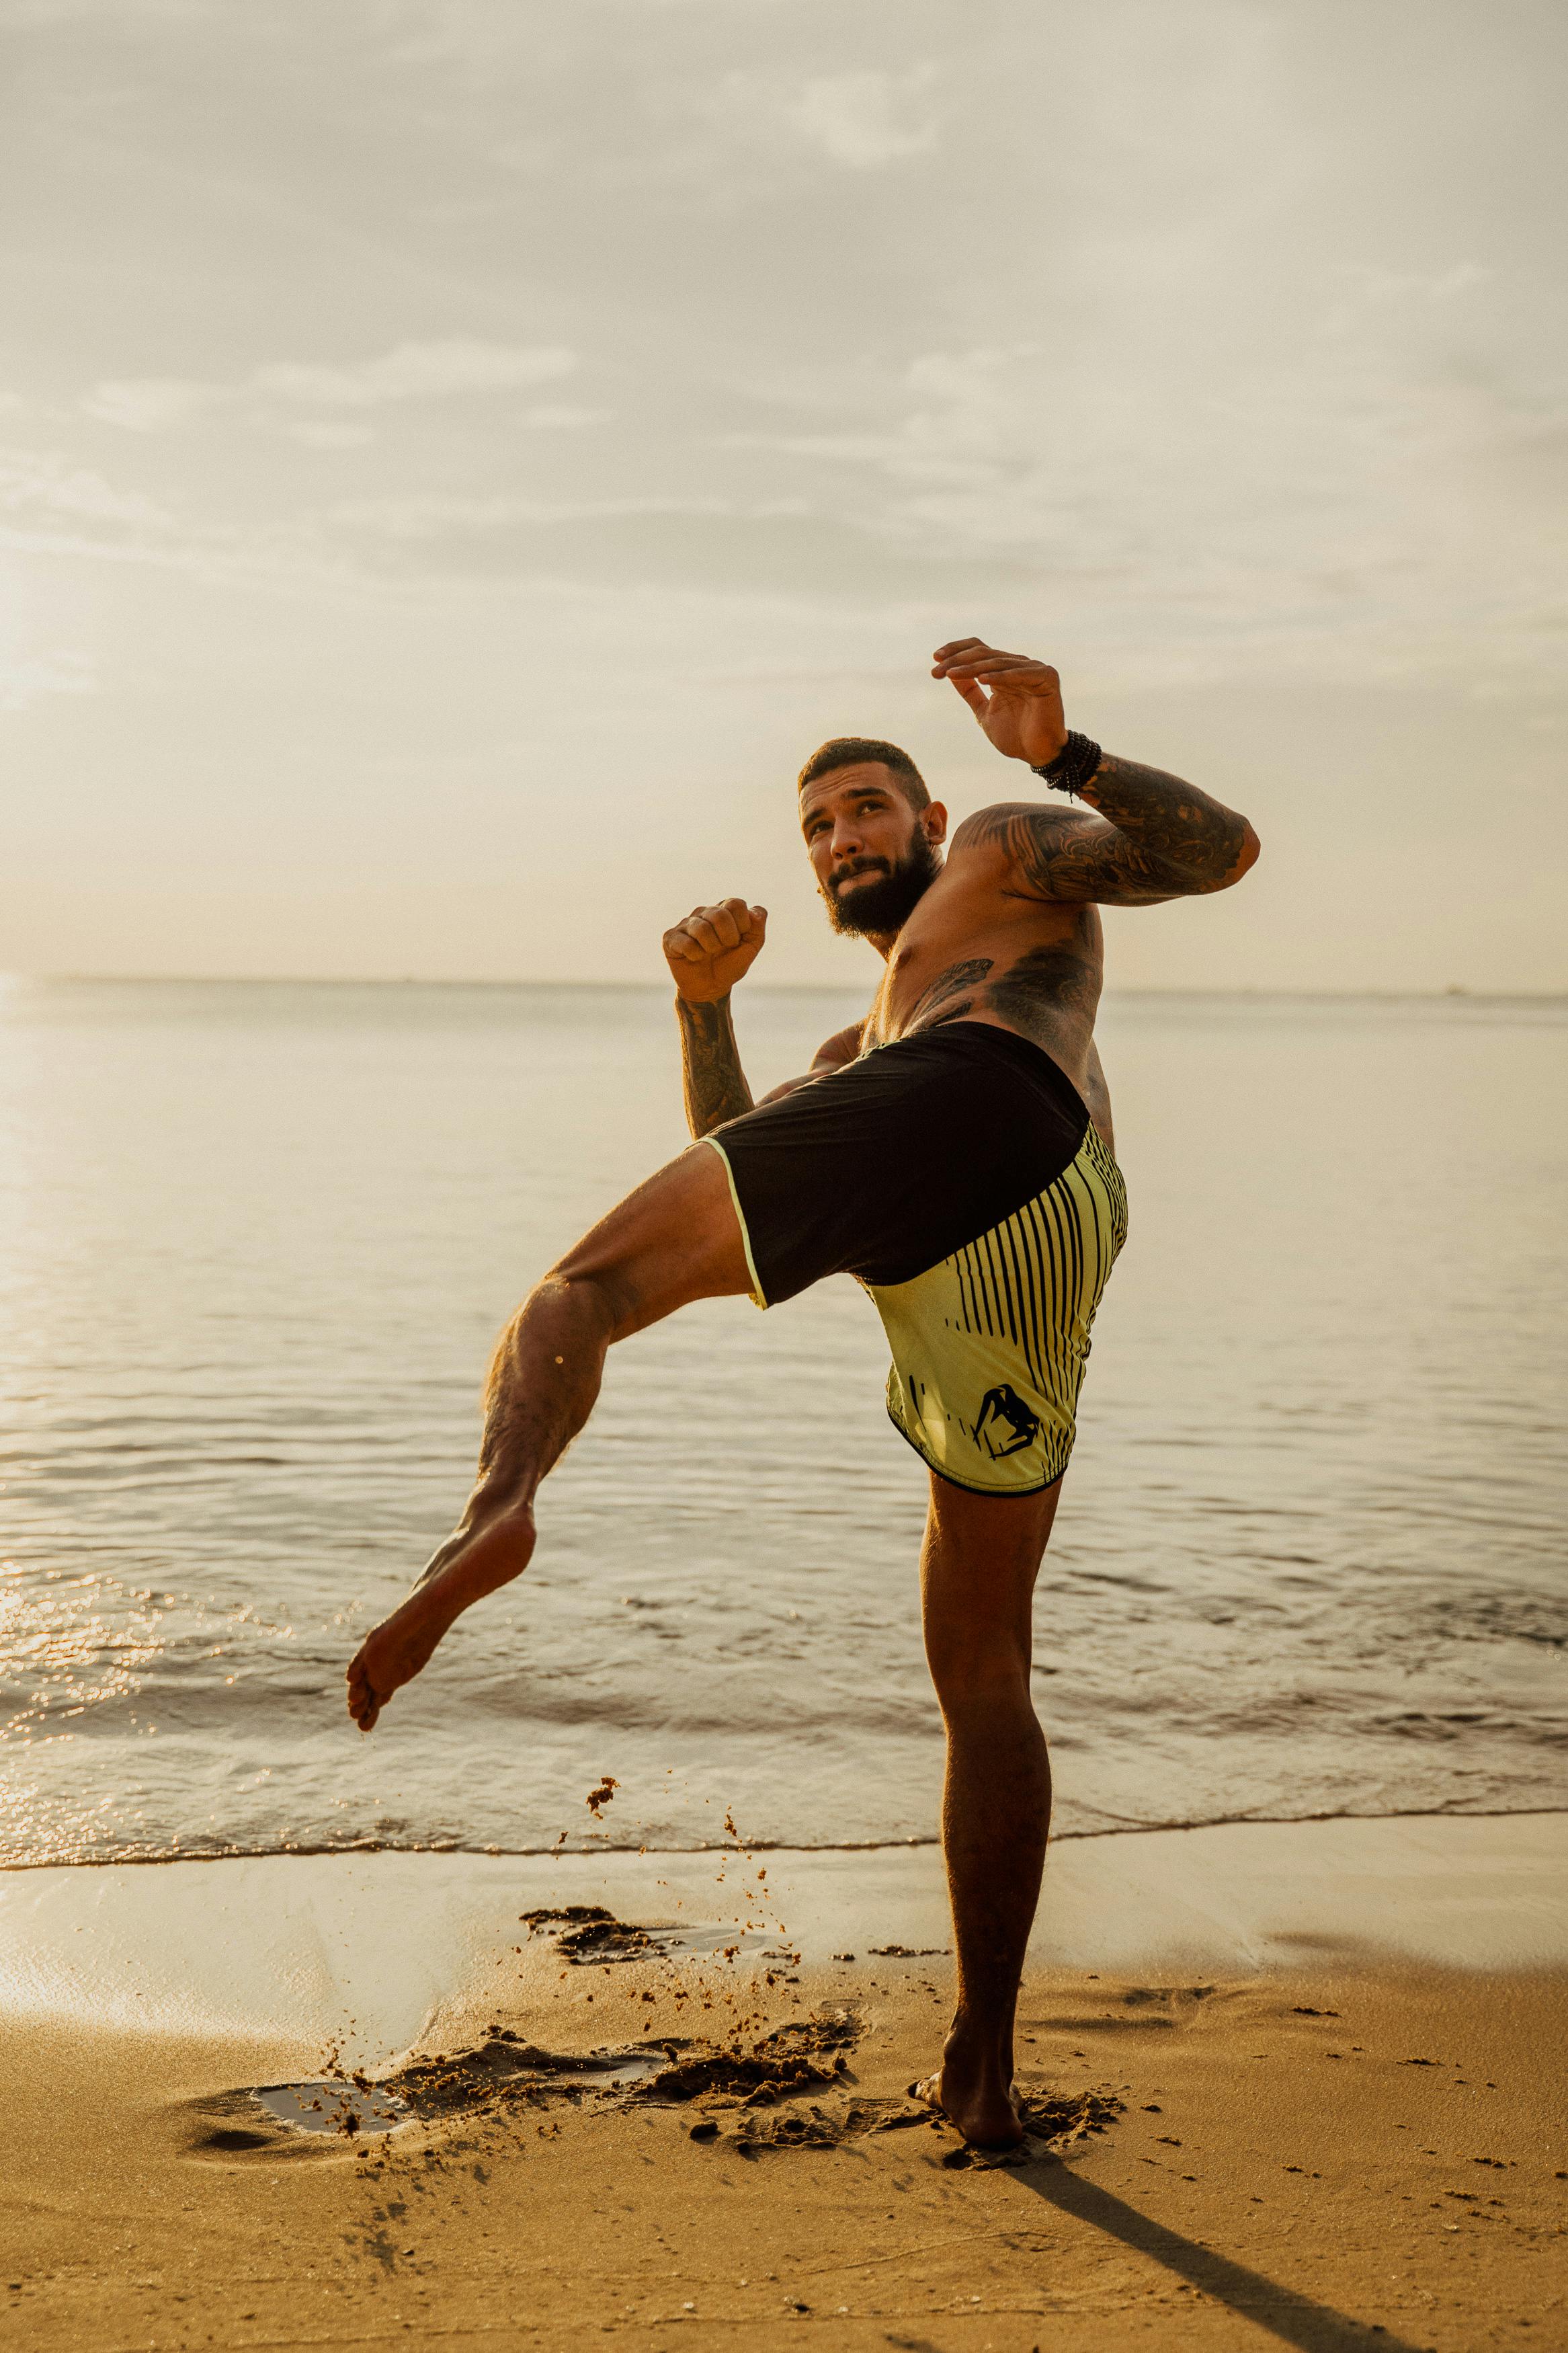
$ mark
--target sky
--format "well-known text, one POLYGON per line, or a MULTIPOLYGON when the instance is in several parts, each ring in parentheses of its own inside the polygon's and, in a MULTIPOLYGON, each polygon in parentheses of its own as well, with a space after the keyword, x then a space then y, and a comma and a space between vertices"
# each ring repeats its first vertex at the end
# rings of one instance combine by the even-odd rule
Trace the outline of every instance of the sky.
POLYGON ((772 911, 759 980, 870 983, 869 951, 829 934, 798 844, 793 777, 825 736, 859 732, 900 741, 957 817, 1026 785, 928 670, 932 647, 969 632, 1058 664, 1071 721, 1112 749, 1192 777, 1253 818, 1265 855, 1236 893, 1109 919, 1110 980, 1123 987, 1520 991, 1568 988, 1564 509, 1568 468, 1561 121, 1568 16, 1556 0, 0 0, 0 967, 34 973, 659 979, 659 934, 697 902, 736 892, 772 911))

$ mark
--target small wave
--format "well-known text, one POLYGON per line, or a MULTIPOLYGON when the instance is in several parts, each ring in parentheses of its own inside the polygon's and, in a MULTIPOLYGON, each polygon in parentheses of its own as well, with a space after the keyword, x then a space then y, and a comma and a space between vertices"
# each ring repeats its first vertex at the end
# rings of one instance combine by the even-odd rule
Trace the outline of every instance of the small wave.
MULTIPOLYGON (((893 1838, 824 1841, 758 1838, 680 1844, 594 1839, 535 1845, 476 1844, 454 1838, 355 1837, 316 1842, 193 1841, 167 1847, 128 1847, 123 1851, 0 1857, 0 1873, 19 1873, 40 1869, 153 1866, 180 1862, 397 1852, 466 1855, 502 1860, 631 1854, 645 1856, 862 1853, 936 1848, 942 1843, 937 1834, 893 1838)), ((1226 1812, 1185 1819, 1118 1820, 1051 1833, 1052 1847, 1100 1839, 1246 1826, 1282 1828, 1336 1820, 1474 1820, 1568 1817, 1568 1805, 1442 1806, 1375 1810, 1349 1808, 1291 1813, 1226 1812)))

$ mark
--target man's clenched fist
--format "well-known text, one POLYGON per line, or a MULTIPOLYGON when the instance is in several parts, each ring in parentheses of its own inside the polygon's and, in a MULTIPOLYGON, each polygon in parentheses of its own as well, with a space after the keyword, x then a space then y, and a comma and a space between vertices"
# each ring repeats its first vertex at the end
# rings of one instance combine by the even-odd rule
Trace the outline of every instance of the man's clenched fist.
POLYGON ((724 997, 749 969, 764 943, 767 910, 731 897, 715 904, 694 909, 689 916, 663 935, 663 948, 680 997, 690 1002, 715 1002, 724 997))

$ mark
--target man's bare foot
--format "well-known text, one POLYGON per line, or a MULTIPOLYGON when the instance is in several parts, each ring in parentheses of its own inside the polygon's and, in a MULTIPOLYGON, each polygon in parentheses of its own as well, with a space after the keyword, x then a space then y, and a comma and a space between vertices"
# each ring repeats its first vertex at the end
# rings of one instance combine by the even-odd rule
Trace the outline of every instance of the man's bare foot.
POLYGON ((1019 2147, 1026 2136, 1015 2096, 994 2070, 966 2072, 954 2058, 945 2058, 941 2071, 909 2085, 910 2095, 948 2117, 969 2145, 988 2150, 1019 2147))
POLYGON ((423 1669, 452 1622, 450 1613, 438 1608, 433 1595, 417 1591, 369 1633, 347 1670, 348 1711, 365 1734, 373 1728, 385 1702, 423 1669))
POLYGON ((535 1533, 531 1512, 522 1507, 492 1515, 477 1528, 457 1534, 439 1548, 417 1586, 404 1603, 369 1633, 346 1671, 348 1711, 363 1733, 371 1731, 389 1697, 420 1672, 457 1618, 469 1604, 522 1572, 533 1550, 535 1533))

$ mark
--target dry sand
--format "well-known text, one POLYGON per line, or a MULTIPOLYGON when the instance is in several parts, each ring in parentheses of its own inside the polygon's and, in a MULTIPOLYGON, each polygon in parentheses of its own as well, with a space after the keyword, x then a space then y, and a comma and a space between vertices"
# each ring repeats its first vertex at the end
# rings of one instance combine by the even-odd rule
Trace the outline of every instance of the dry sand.
POLYGON ((1568 2134, 1563 2127, 1568 1854, 1562 1817, 1489 1822, 1306 1825, 1084 1842, 1052 1858, 1054 1902, 1020 2008, 1024 2084, 1058 2104, 1022 2165, 970 2164, 951 2129, 910 2116, 903 2087, 931 2061, 952 1983, 945 1954, 873 1955, 868 1943, 944 1944, 935 1857, 579 1858, 546 1865, 500 1858, 384 1857, 8 1875, 0 1893, 5 2100, 0 2161, 0 2339, 30 2348, 569 2344, 590 2333, 641 2341, 921 2348, 1293 2346, 1328 2352, 1568 2345, 1568 2134), (276 2121, 246 2089, 320 2073, 322 2016, 363 1978, 381 1990, 347 2057, 366 2059, 428 1968, 431 1943, 449 1981, 413 2042, 416 2052, 489 2058, 423 2072, 389 2042, 368 2072, 414 2094, 422 2111, 388 2136, 303 2133, 276 2121), (573 1902, 686 1926, 687 1946, 620 1958, 558 1920, 526 1928, 517 1915, 573 1902), (552 2070, 544 2058, 642 2047, 660 2102, 552 2070), (717 1950, 689 1925, 740 1893, 717 1950), (1128 1886, 1140 1889, 1144 1967, 1128 1965, 1128 1886), (274 2002, 255 2002, 254 1950, 274 2002), (782 2095, 746 2103, 770 2073, 782 2095), (747 2063, 693 2066, 711 2050, 747 2063))

